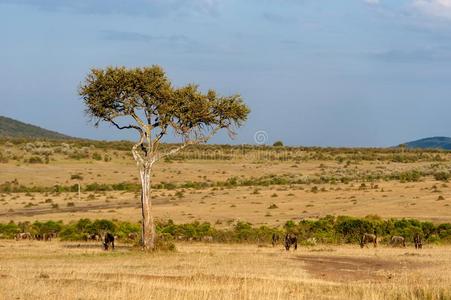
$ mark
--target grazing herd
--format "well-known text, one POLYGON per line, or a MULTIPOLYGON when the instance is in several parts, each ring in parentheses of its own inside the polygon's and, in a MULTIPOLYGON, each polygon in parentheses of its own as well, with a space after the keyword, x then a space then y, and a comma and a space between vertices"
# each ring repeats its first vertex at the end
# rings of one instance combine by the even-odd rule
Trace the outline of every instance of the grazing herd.
MULTIPOLYGON (((367 233, 362 234, 360 241, 360 248, 368 247, 371 243, 375 247, 377 247, 378 241, 377 233, 375 230, 373 234, 367 233)), ((292 246, 296 251, 298 244, 298 239, 296 235, 291 233, 285 235, 283 242, 283 245, 288 252, 292 246)), ((406 239, 401 236, 392 236, 389 241, 389 245, 393 247, 406 247, 406 239)), ((417 233, 414 237, 414 244, 416 249, 422 249, 422 241, 421 236, 417 233)), ((272 243, 273 247, 277 245, 280 240, 280 236, 276 233, 273 233, 272 238, 272 243)), ((316 238, 314 243, 311 238, 307 240, 310 244, 316 244, 316 238)))
POLYGON ((50 233, 46 233, 40 234, 40 233, 32 235, 32 234, 28 232, 24 232, 22 233, 18 233, 15 235, 15 239, 16 241, 23 240, 28 240, 47 241, 51 241, 52 239, 57 237, 57 233, 54 232, 50 233))
MULTIPOLYGON (((89 234, 84 237, 85 242, 93 241, 98 242, 102 241, 102 245, 105 251, 111 247, 114 251, 115 247, 115 241, 119 238, 108 232, 101 234, 89 234)), ((24 232, 15 234, 15 241, 26 240, 49 241, 53 239, 58 237, 57 233, 51 232, 53 233, 46 233, 40 234, 40 233, 32 235, 31 233, 27 232, 24 232)), ((138 233, 133 232, 129 233, 127 237, 129 241, 133 241, 137 240, 139 236, 138 233)))
MULTIPOLYGON (((110 246, 114 251, 115 247, 115 241, 118 238, 109 232, 101 234, 90 234, 85 237, 85 241, 93 241, 98 242, 102 241, 103 250, 109 250, 110 246)), ((24 240, 50 241, 57 237, 57 233, 32 234, 28 232, 16 233, 15 241, 24 240)), ((371 244, 375 247, 377 247, 378 241, 377 233, 375 230, 373 234, 367 233, 362 234, 360 241, 360 247, 363 248, 371 244)), ((283 245, 287 252, 292 248, 297 251, 298 243, 298 237, 292 233, 287 233, 283 239, 283 245)), ((389 241, 388 244, 393 247, 406 247, 406 238, 401 236, 392 236, 389 241)), ((422 238, 418 233, 415 235, 413 240, 415 249, 422 249, 422 238)), ((277 245, 282 240, 278 233, 273 233, 271 238, 273 247, 277 245)), ((132 231, 127 237, 129 241, 136 241, 139 237, 138 233, 132 231)), ((208 236, 200 240, 206 242, 212 242, 214 237, 208 236)), ((316 245, 316 238, 314 243, 316 245)))

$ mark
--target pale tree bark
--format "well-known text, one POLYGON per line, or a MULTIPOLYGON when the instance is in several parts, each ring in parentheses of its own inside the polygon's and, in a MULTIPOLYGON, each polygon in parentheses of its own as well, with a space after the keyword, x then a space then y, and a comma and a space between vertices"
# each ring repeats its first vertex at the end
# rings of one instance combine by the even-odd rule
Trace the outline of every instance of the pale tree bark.
POLYGON ((142 216, 142 245, 144 250, 151 251, 155 249, 157 236, 156 231, 152 208, 151 185, 152 167, 155 162, 161 159, 175 154, 189 145, 203 143, 216 133, 221 128, 215 128, 207 136, 198 137, 194 140, 185 139, 183 143, 177 147, 165 153, 157 153, 159 138, 151 142, 150 133, 151 128, 145 125, 139 130, 140 134, 140 141, 132 147, 133 156, 137 164, 139 170, 142 189, 141 194, 142 216))
POLYGON ((151 167, 145 166, 140 169, 140 176, 142 188, 141 196, 142 212, 142 241, 144 250, 151 250, 155 249, 156 241, 156 233, 154 219, 152 212, 151 189, 151 167))
POLYGON ((154 220, 152 212, 151 189, 151 183, 152 167, 155 159, 149 151, 143 153, 142 148, 144 143, 149 140, 148 136, 144 130, 140 130, 141 134, 140 141, 132 147, 133 156, 137 164, 140 173, 141 191, 142 224, 141 238, 143 249, 147 251, 155 250, 156 240, 156 233, 154 220))

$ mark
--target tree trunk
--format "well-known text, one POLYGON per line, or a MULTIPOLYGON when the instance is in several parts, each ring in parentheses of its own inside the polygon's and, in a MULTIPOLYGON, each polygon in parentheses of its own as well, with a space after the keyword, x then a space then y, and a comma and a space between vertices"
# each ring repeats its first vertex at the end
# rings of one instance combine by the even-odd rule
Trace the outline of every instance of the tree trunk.
POLYGON ((141 196, 142 212, 142 240, 143 250, 150 251, 155 249, 156 236, 154 220, 152 213, 151 200, 151 168, 145 166, 140 169, 140 173, 142 188, 141 196))

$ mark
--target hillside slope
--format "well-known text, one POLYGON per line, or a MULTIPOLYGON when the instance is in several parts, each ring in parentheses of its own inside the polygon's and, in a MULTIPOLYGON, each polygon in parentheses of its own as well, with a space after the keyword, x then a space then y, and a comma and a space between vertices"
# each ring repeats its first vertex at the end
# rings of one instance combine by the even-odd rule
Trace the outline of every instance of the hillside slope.
POLYGON ((36 126, 18 121, 14 119, 2 116, 0 116, 0 137, 28 138, 33 138, 56 139, 71 139, 72 137, 53 131, 52 131, 36 126))
POLYGON ((405 144, 407 148, 411 148, 413 149, 417 148, 424 149, 438 149, 451 150, 451 138, 447 137, 429 137, 431 138, 426 138, 406 143, 405 144))

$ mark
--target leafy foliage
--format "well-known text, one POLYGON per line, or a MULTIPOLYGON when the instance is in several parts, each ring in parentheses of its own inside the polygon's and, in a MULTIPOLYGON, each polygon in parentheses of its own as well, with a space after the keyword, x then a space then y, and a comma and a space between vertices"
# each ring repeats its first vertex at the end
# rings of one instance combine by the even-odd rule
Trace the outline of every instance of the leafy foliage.
POLYGON ((189 85, 179 88, 174 88, 161 67, 157 66, 128 69, 124 67, 111 67, 104 69, 93 69, 86 79, 79 92, 83 99, 86 106, 86 111, 95 121, 96 126, 101 120, 111 123, 120 129, 134 129, 138 131, 143 139, 140 144, 144 147, 143 152, 148 153, 156 151, 156 143, 171 130, 176 134, 183 137, 183 141, 205 141, 208 137, 208 129, 213 130, 224 128, 232 132, 233 128, 241 125, 246 120, 249 110, 239 95, 220 97, 215 91, 211 90, 203 94, 196 85, 189 85), (118 119, 122 118, 132 118, 133 122, 125 125, 119 125, 118 119))
MULTIPOLYGON (((177 224, 170 220, 157 222, 156 227, 160 242, 177 240, 202 241, 207 237, 217 242, 260 243, 269 243, 273 234, 277 234, 281 237, 287 233, 293 233, 297 235, 301 243, 313 238, 320 243, 338 244, 347 243, 357 243, 363 233, 367 232, 371 233, 376 232, 379 238, 387 241, 392 235, 404 236, 410 243, 418 232, 425 242, 434 243, 451 243, 451 224, 447 223, 436 225, 430 222, 424 222, 413 219, 392 219, 384 220, 377 216, 368 216, 364 218, 360 218, 345 216, 327 216, 316 220, 303 220, 299 222, 287 221, 283 228, 263 226, 255 227, 250 223, 239 221, 235 223, 229 228, 218 229, 207 222, 196 222, 184 224, 177 224)), ((28 223, 30 222, 0 224, 0 238, 13 238, 17 232, 44 233, 58 232, 61 240, 86 240, 87 236, 93 234, 100 234, 107 231, 112 233, 127 242, 129 233, 140 233, 140 224, 119 221, 81 219, 76 222, 65 224, 53 221, 28 223)))

